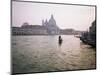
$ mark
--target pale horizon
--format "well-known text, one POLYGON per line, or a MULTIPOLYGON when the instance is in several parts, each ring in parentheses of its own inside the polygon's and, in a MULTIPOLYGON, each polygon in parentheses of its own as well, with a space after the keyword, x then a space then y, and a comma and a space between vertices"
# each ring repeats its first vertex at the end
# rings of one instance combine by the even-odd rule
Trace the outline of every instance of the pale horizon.
POLYGON ((30 24, 31 25, 42 25, 42 20, 47 20, 45 19, 49 20, 51 16, 52 13, 54 17, 54 18, 56 21, 57 26, 62 29, 72 28, 72 29, 85 31, 86 30, 91 26, 91 24, 95 19, 95 7, 91 6, 87 6, 71 5, 53 4, 38 3, 24 2, 19 2, 13 1, 12 4, 12 26, 16 26, 19 27, 24 23, 26 22, 30 24))

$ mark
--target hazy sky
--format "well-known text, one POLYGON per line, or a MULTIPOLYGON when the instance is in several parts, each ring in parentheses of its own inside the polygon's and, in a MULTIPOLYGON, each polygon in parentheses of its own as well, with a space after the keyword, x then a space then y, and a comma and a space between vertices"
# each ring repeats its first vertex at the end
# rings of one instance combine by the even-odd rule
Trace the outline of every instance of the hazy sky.
POLYGON ((53 4, 36 3, 27 2, 12 2, 12 26, 21 26, 24 22, 28 22, 29 24, 36 25, 41 25, 42 23, 42 19, 44 19, 45 21, 45 19, 49 20, 51 16, 52 13, 56 21, 56 23, 59 27, 63 29, 68 28, 72 28, 76 30, 87 30, 91 24, 95 19, 95 7, 85 6, 69 5, 53 4))

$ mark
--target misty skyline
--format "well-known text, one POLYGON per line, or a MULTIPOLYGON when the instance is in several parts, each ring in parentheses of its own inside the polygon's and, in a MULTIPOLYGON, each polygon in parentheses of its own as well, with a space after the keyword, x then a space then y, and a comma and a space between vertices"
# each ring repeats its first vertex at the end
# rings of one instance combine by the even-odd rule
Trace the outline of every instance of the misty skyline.
POLYGON ((52 4, 39 3, 23 2, 19 2, 13 1, 12 4, 12 26, 20 26, 24 23, 27 22, 32 25, 42 25, 42 20, 47 20, 45 19, 49 20, 51 16, 52 13, 54 17, 54 18, 56 21, 57 26, 62 29, 71 28, 72 28, 76 30, 87 30, 91 24, 95 19, 95 7, 87 6, 71 5, 54 4, 52 4))

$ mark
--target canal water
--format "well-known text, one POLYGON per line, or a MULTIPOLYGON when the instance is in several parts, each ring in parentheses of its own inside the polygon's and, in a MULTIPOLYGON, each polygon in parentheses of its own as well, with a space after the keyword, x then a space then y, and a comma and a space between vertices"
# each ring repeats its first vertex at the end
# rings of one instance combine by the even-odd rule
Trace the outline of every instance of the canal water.
POLYGON ((44 36, 38 35, 40 36, 12 36, 12 69, 14 73, 19 73, 40 72, 46 72, 57 71, 61 71, 78 70, 91 69, 95 69, 96 67, 96 50, 90 46, 88 45, 86 45, 80 41, 80 39, 75 37, 72 35, 62 35, 63 42, 61 43, 63 44, 59 44, 58 39, 58 35, 48 35, 44 36))

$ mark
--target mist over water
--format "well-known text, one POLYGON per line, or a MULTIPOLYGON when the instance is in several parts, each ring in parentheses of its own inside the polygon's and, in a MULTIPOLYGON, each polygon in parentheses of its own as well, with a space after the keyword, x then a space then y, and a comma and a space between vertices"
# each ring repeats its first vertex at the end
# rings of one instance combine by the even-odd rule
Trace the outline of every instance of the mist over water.
POLYGON ((77 38, 72 35, 61 35, 61 36, 63 40, 62 44, 59 45, 58 40, 58 35, 50 35, 46 36, 13 36, 12 39, 12 62, 13 72, 15 73, 19 73, 36 72, 40 72, 57 71, 71 70, 88 69, 95 69, 96 67, 96 53, 95 49, 89 46, 82 43, 79 38, 77 38))

